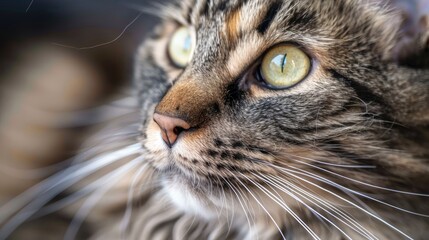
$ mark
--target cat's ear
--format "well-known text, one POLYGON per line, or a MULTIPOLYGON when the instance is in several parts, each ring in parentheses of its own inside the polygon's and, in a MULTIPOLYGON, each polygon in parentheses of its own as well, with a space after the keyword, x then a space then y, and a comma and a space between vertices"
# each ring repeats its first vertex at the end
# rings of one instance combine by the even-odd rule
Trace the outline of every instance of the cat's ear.
POLYGON ((429 68, 429 0, 387 0, 396 13, 396 17, 400 19, 400 27, 399 36, 397 36, 395 45, 392 50, 390 58, 395 61, 401 64, 417 68, 429 68))
POLYGON ((386 98, 391 100, 395 120, 407 126, 429 126, 429 0, 373 0, 379 3, 381 3, 391 9, 388 19, 383 19, 382 24, 389 31, 385 31, 386 39, 383 43, 387 51, 385 56, 387 60, 399 65, 389 76, 390 80, 388 86, 386 86, 386 98), (389 97, 387 92, 391 95, 389 97))

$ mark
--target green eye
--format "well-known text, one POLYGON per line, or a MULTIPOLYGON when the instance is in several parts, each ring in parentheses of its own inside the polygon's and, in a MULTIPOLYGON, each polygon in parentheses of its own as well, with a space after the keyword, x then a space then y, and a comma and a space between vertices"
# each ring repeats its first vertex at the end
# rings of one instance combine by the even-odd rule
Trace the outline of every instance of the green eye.
POLYGON ((276 47, 272 49, 264 56, 260 70, 260 74, 263 79, 268 85, 278 89, 287 88, 292 86, 298 83, 304 79, 308 74, 310 70, 311 66, 311 62, 309 56, 297 47, 293 45, 282 45, 276 47))
POLYGON ((169 43, 168 49, 168 53, 172 61, 179 67, 183 68, 187 66, 192 57, 193 52, 195 45, 190 28, 186 27, 181 27, 175 32, 171 39, 169 43))

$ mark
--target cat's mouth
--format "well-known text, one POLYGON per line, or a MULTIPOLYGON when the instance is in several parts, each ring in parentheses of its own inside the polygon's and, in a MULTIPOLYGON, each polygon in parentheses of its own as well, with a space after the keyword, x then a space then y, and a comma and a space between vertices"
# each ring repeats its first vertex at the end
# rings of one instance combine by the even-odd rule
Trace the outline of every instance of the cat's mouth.
POLYGON ((165 167, 157 170, 164 180, 169 181, 173 181, 182 185, 188 189, 188 190, 197 195, 202 194, 208 194, 209 191, 211 194, 216 195, 217 191, 223 191, 228 188, 226 181, 230 182, 235 180, 228 177, 211 175, 209 176, 204 176, 184 167, 177 163, 173 161, 165 167))
POLYGON ((160 174, 162 181, 161 181, 164 192, 175 205, 187 212, 192 212, 195 214, 199 214, 204 213, 203 216, 207 217, 212 215, 209 213, 215 213, 216 206, 220 205, 222 201, 221 199, 230 194, 229 187, 226 183, 226 181, 231 182, 232 178, 228 180, 224 178, 222 182, 220 177, 218 178, 214 176, 207 177, 192 173, 188 170, 184 169, 176 163, 172 163, 162 169, 158 169, 158 173, 160 174))
MULTIPOLYGON (((173 162, 166 167, 158 170, 162 180, 161 185, 164 193, 172 203, 183 211, 200 216, 207 219, 220 217, 220 214, 228 214, 233 213, 239 217, 244 217, 251 213, 238 209, 233 206, 241 206, 243 199, 246 199, 246 206, 254 206, 254 210, 251 214, 260 216, 264 216, 266 210, 258 207, 261 204, 269 203, 269 201, 257 188, 253 187, 256 184, 262 186, 264 183, 249 177, 240 177, 240 172, 231 172, 235 176, 225 176, 221 173, 205 176, 201 176, 184 168, 178 164, 173 162), (224 209, 225 212, 219 213, 219 209, 224 209), (259 200, 252 200, 257 195, 259 200)), ((266 205, 266 209, 270 209, 275 205, 266 205)))

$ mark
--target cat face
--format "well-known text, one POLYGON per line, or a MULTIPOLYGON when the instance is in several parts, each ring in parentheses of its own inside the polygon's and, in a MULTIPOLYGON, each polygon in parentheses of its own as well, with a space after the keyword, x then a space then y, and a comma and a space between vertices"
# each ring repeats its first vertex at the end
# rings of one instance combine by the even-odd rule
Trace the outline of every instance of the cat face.
MULTIPOLYGON (((283 207, 274 203, 267 192, 277 185, 279 196, 290 206, 300 206, 299 200, 315 208, 315 201, 293 193, 298 190, 316 194, 316 199, 342 202, 333 193, 343 196, 346 188, 375 194, 379 189, 367 185, 375 185, 385 188, 401 186, 410 190, 410 179, 414 180, 413 189, 420 189, 419 179, 426 178, 428 165, 406 147, 407 138, 401 125, 406 125, 411 132, 428 122, 428 70, 402 67, 397 60, 397 50, 401 40, 401 20, 395 14, 374 3, 359 1, 270 1, 246 0, 242 1, 185 1, 168 9, 164 22, 144 45, 139 53, 136 80, 140 92, 143 116, 142 143, 147 159, 164 181, 164 190, 176 204, 187 210, 198 210, 219 204, 221 197, 227 195, 231 201, 239 202, 241 191, 257 209, 261 203, 271 212, 284 212, 283 207), (258 205, 258 194, 262 196, 258 205)), ((385 200, 382 194, 378 200, 385 200)))

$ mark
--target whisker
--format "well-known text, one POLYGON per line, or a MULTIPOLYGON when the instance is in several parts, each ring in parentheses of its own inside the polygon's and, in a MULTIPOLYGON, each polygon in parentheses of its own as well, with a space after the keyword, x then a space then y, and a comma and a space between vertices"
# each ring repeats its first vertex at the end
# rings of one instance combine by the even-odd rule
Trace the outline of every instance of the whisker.
POLYGON ((155 3, 153 2, 154 3, 149 4, 153 6, 143 6, 133 3, 125 3, 125 6, 129 7, 131 9, 138 11, 142 13, 147 14, 153 17, 160 18, 164 17, 161 15, 163 11, 162 9, 168 6, 164 3, 160 2, 155 3))
POLYGON ((113 43, 120 39, 125 33, 143 14, 144 13, 139 13, 132 21, 128 23, 118 35, 113 39, 109 41, 93 45, 89 46, 78 47, 67 45, 56 43, 51 43, 53 44, 62 47, 78 50, 87 50, 91 49, 108 45, 113 43))
POLYGON ((186 231, 185 231, 180 239, 180 240, 184 240, 186 236, 191 229, 193 225, 194 224, 196 219, 196 215, 195 214, 191 223, 190 223, 186 231))
POLYGON ((304 175, 309 177, 314 178, 314 177, 308 174, 298 172, 298 171, 289 170, 278 166, 274 166, 277 168, 281 170, 285 173, 300 180, 305 182, 330 194, 347 203, 353 206, 363 212, 376 219, 400 234, 405 237, 411 240, 412 238, 399 229, 394 226, 380 217, 370 212, 356 204, 333 192, 327 189, 320 187, 320 186, 294 174, 293 173, 293 172, 304 175))
POLYGON ((353 194, 345 190, 341 189, 341 191, 351 198, 353 200, 358 204, 367 210, 373 213, 373 214, 378 215, 376 212, 359 198, 353 194))
POLYGON ((240 198, 235 189, 229 181, 225 178, 221 176, 221 177, 230 188, 236 196, 238 201, 241 206, 243 210, 249 226, 249 230, 253 229, 252 228, 249 216, 248 217, 248 213, 241 200, 240 199, 240 198))
POLYGON ((119 140, 127 140, 133 137, 137 137, 140 135, 140 134, 137 129, 137 128, 127 132, 122 132, 105 136, 99 139, 97 139, 97 142, 102 143, 106 143, 115 142, 119 140), (107 141, 108 140, 110 141, 107 141))
POLYGON ((354 169, 354 168, 359 169, 373 169, 377 167, 373 165, 366 165, 342 164, 336 164, 322 161, 309 158, 287 153, 287 155, 293 157, 302 159, 313 162, 333 167, 347 168, 351 168, 354 169))
POLYGON ((128 88, 124 88, 124 89, 117 91, 124 95, 126 96, 118 99, 110 102, 105 105, 115 108, 126 109, 132 109, 137 110, 139 109, 139 105, 137 100, 135 96, 138 92, 137 90, 128 88))
MULTIPOLYGON (((96 145, 92 147, 85 149, 78 155, 68 159, 63 160, 57 163, 38 168, 25 169, 16 167, 9 166, 5 164, 1 164, 0 170, 6 174, 23 179, 36 179, 45 178, 61 169, 72 166, 72 165, 76 164, 82 160, 89 158, 88 156, 94 154, 105 146, 101 145, 96 145)), ((127 140, 132 137, 136 137, 141 134, 136 130, 125 133, 119 133, 107 136, 99 140, 99 142, 108 143, 113 142, 117 142, 121 140, 127 140)))
POLYGON ((34 2, 34 0, 31 0, 28 6, 27 7, 25 12, 27 13, 30 9, 34 2))
POLYGON ((40 209, 31 219, 34 219, 42 217, 57 211, 71 204, 88 195, 101 186, 103 186, 105 181, 112 175, 107 175, 95 181, 79 190, 79 191, 75 192, 69 196, 54 203, 40 209))
POLYGON ((57 113, 58 112, 36 109, 37 108, 32 109, 33 113, 32 121, 40 125, 55 129, 65 129, 88 126, 104 123, 109 121, 113 121, 117 119, 129 117, 134 114, 138 114, 138 109, 114 108, 108 105, 102 105, 94 108, 72 111, 63 112, 57 113), (55 118, 50 117, 53 114, 55 114, 55 118))
POLYGON ((350 239, 352 239, 344 231, 331 221, 309 206, 298 198, 298 199, 294 198, 296 193, 306 200, 310 202, 349 227, 355 231, 365 236, 369 239, 378 239, 369 232, 369 231, 362 226, 360 224, 345 213, 331 204, 314 195, 290 182, 284 179, 277 176, 273 176, 273 175, 265 177, 261 175, 265 179, 271 179, 271 183, 276 185, 279 189, 281 189, 308 208, 314 213, 320 217, 327 221, 337 229, 345 236, 350 239), (333 215, 334 214, 318 204, 303 195, 303 194, 307 195, 312 199, 327 207, 328 209, 333 211, 340 216, 333 215), (341 219, 339 216, 344 217, 350 224, 341 219), (287 181, 290 186, 285 185, 283 181, 287 181), (291 193, 290 191, 294 192, 295 194, 291 193), (289 189, 285 189, 286 186, 289 189))
POLYGON ((292 209, 283 202, 276 196, 269 191, 264 187, 256 182, 252 180, 245 175, 241 173, 240 174, 253 184, 259 189, 263 192, 271 199, 280 206, 286 211, 312 236, 313 239, 321 240, 320 239, 317 235, 292 209))
MULTIPOLYGON (((228 226, 228 230, 226 234, 226 236, 228 236, 232 228, 233 221, 235 216, 235 210, 234 212, 235 207, 234 205, 234 201, 232 201, 233 206, 232 207, 233 210, 231 214, 232 214, 231 219, 229 217, 229 212, 230 211, 226 210, 227 198, 225 192, 224 186, 221 183, 223 199, 222 202, 222 208, 225 208, 226 215, 228 226)), ((219 176, 217 176, 217 177, 220 183, 221 182, 219 176)))
POLYGON ((387 188, 371 184, 354 179, 337 173, 331 171, 320 167, 297 160, 296 161, 306 165, 331 174, 341 178, 349 180, 366 186, 382 190, 398 193, 409 195, 425 197, 429 197, 429 194, 417 193, 405 191, 403 191, 387 188))
POLYGON ((60 169, 62 169, 70 165, 71 164, 73 159, 67 159, 57 163, 49 165, 48 165, 44 167, 28 169, 24 169, 22 168, 9 166, 3 163, 1 164, 0 171, 4 173, 5 174, 15 177, 19 177, 21 179, 37 179, 45 177, 60 169))
POLYGON ((11 234, 16 228, 39 210, 44 205, 50 201, 50 200, 69 187, 98 170, 115 162, 138 153, 140 150, 140 144, 134 144, 111 153, 103 154, 89 161, 74 165, 52 176, 22 193, 8 202, 0 208, 0 223, 5 222, 8 218, 12 218, 1 227, 0 232, 0 239, 5 238, 11 234), (19 212, 15 214, 16 210, 19 212))
POLYGON ((137 183, 146 169, 148 165, 146 165, 148 164, 144 165, 138 170, 133 179, 128 193, 128 198, 126 210, 122 219, 121 224, 121 228, 124 236, 128 228, 131 218, 133 205, 132 203, 134 199, 134 191, 137 183))
MULTIPOLYGON (((220 209, 220 212, 222 215, 225 210, 224 207, 225 209, 225 199, 224 197, 222 200, 222 205, 220 209)), ((224 196, 225 198, 225 194, 223 185, 220 184, 220 186, 222 189, 223 198, 224 196)), ((229 222, 228 215, 228 211, 226 211, 227 215, 226 214, 227 222, 229 222)), ((220 176, 216 176, 218 182, 221 182, 220 178, 218 177, 220 176)))
MULTIPOLYGON (((288 190, 276 183, 265 178, 268 181, 276 187, 284 192, 302 204, 307 208, 313 213, 317 216, 324 220, 328 222, 333 226, 339 230, 344 236, 350 239, 351 239, 345 232, 330 220, 328 219, 317 211, 304 202, 298 197, 296 195, 289 191, 290 190, 298 194, 306 200, 314 204, 318 207, 332 215, 330 212, 321 207, 317 204, 307 198, 298 192, 293 190, 293 188, 292 187, 288 187, 288 190)), ((285 187, 284 182, 281 182, 285 187)))
POLYGON ((102 185, 101 183, 102 188, 91 194, 91 196, 86 200, 78 211, 73 218, 71 223, 65 234, 64 240, 74 240, 80 228, 87 216, 94 207, 99 201, 115 184, 117 182, 122 179, 120 177, 131 170, 137 165, 141 163, 142 157, 139 157, 128 163, 116 170, 106 176, 102 185))
MULTIPOLYGON (((251 204, 250 203, 250 201, 248 197, 242 189, 238 188, 235 189, 239 192, 239 193, 242 198, 243 202, 248 210, 248 212, 255 212, 255 210, 251 204), (248 206, 250 205, 250 207, 248 206)), ((253 225, 254 227, 256 224, 256 222, 254 214, 249 214, 250 218, 252 219, 253 225)), ((259 239, 259 235, 257 235, 256 238, 259 239)))
POLYGON ((283 233, 281 229, 272 216, 265 207, 261 203, 245 184, 230 171, 228 170, 235 178, 248 192, 255 200, 258 204, 267 214, 271 220, 275 225, 283 239, 286 240, 286 238, 283 233))
MULTIPOLYGON (((346 187, 330 180, 322 177, 310 172, 292 166, 289 168, 297 169, 296 173, 300 174, 304 174, 302 172, 309 174, 306 176, 310 175, 314 176, 313 178, 328 184, 335 187, 339 189, 345 190, 352 193, 371 200, 390 207, 410 214, 418 216, 423 217, 429 218, 429 215, 419 213, 404 209, 388 203, 382 201, 375 198, 362 193, 346 187)), ((294 170, 289 170, 292 171, 294 170)))

